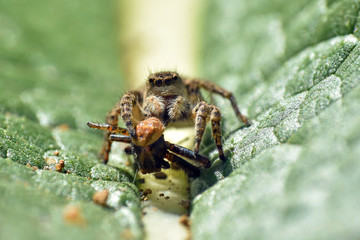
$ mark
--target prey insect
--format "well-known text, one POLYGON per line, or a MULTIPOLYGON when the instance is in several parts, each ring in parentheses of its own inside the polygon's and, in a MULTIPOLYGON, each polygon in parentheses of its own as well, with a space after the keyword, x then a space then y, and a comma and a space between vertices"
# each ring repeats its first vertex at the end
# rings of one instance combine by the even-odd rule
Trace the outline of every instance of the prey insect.
MULTIPOLYGON (((219 158, 224 161, 226 160, 222 147, 220 121, 221 123, 221 113, 219 108, 205 102, 199 90, 204 89, 210 92, 218 94, 225 98, 229 99, 236 116, 240 121, 249 126, 250 122, 240 111, 236 103, 235 98, 232 93, 210 82, 199 79, 181 77, 177 72, 166 71, 150 74, 146 82, 146 87, 141 90, 133 91, 124 94, 107 116, 106 123, 115 128, 117 128, 120 115, 125 124, 129 135, 133 138, 136 136, 135 127, 138 122, 151 117, 155 117, 161 120, 164 126, 173 126, 177 127, 186 126, 194 126, 195 130, 195 141, 193 151, 197 155, 207 122, 211 121, 212 133, 219 154, 219 158)), ((104 163, 107 163, 109 154, 111 150, 112 139, 110 138, 111 130, 105 136, 104 144, 101 153, 104 163)))
POLYGON ((188 149, 178 145, 165 141, 163 134, 165 128, 162 122, 157 118, 151 117, 135 125, 135 137, 131 137, 128 130, 117 126, 113 126, 109 124, 101 124, 89 122, 86 124, 92 128, 108 131, 110 133, 109 137, 109 141, 121 142, 131 144, 125 148, 125 152, 134 156, 135 163, 140 171, 144 174, 149 173, 160 172, 162 168, 166 169, 170 168, 170 162, 175 166, 182 169, 191 177, 198 177, 200 174, 200 168, 208 168, 212 165, 209 159, 188 149))

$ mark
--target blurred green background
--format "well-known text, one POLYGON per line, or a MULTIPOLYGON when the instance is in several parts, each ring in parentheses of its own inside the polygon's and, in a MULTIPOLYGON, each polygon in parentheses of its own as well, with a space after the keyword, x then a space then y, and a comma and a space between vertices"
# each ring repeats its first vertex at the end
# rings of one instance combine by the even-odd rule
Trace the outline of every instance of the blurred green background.
POLYGON ((86 122, 103 120, 106 113, 124 91, 124 83, 119 68, 120 64, 117 23, 117 1, 83 1, 54 2, 38 1, 0 1, 0 10, 0 151, 0 239, 134 239, 142 239, 143 233, 140 219, 141 213, 138 191, 134 185, 128 183, 133 176, 133 170, 121 164, 116 168, 99 164, 97 154, 102 141, 101 135, 87 130, 86 122), (103 189, 109 189, 110 208, 104 208, 92 203, 92 194, 103 189), (55 170, 55 165, 61 159, 65 160, 65 174, 41 169, 55 170), (41 170, 33 170, 35 166, 41 170))
MULTIPOLYGON (((204 139, 202 152, 209 155, 215 165, 190 184, 193 197, 191 217, 193 239, 358 239, 360 220, 358 215, 360 195, 357 187, 360 183, 359 157, 360 141, 360 114, 358 14, 360 3, 354 0, 301 1, 269 0, 242 1, 232 0, 224 2, 209 0, 204 3, 204 11, 197 23, 201 56, 198 60, 200 76, 214 81, 234 92, 240 107, 253 120, 253 127, 240 130, 228 101, 216 97, 223 116, 224 148, 229 161, 224 164, 219 162, 210 135, 204 139)), ((87 129, 86 121, 102 121, 106 113, 126 89, 121 61, 126 49, 121 49, 122 29, 119 24, 118 6, 125 6, 115 1, 67 1, 55 2, 15 0, 9 1, 0 0, 0 239, 7 239, 76 239, 144 239, 138 191, 130 182, 134 171, 121 161, 114 167, 98 164, 97 153, 102 140, 101 135, 87 129), (105 208, 92 204, 93 192, 110 188, 110 208, 105 208), (52 169, 61 158, 65 160, 65 174, 41 169, 52 169), (75 209, 75 218, 67 217, 71 209, 75 209)))

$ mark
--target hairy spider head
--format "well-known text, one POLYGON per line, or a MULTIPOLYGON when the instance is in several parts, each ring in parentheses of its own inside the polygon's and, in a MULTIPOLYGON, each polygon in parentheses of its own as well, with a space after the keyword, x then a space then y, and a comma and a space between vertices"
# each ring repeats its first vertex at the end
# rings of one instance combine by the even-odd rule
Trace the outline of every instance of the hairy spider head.
POLYGON ((149 75, 148 79, 146 84, 148 93, 160 96, 182 95, 184 92, 184 85, 182 80, 179 74, 175 72, 165 71, 163 72, 159 72, 152 74, 149 75))

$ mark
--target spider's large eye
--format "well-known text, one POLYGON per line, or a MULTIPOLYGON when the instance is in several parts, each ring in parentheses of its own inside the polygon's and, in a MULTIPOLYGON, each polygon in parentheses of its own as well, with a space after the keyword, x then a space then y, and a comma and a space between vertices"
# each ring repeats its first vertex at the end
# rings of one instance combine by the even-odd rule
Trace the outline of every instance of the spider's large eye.
POLYGON ((156 86, 158 87, 162 86, 162 81, 160 80, 156 80, 155 83, 156 86))
POLYGON ((168 78, 165 80, 165 84, 168 86, 172 84, 172 79, 168 78))
POLYGON ((154 86, 154 80, 155 79, 151 78, 150 77, 149 82, 151 85, 152 86, 154 86))
POLYGON ((174 75, 173 78, 174 81, 178 80, 178 76, 176 75, 174 75))

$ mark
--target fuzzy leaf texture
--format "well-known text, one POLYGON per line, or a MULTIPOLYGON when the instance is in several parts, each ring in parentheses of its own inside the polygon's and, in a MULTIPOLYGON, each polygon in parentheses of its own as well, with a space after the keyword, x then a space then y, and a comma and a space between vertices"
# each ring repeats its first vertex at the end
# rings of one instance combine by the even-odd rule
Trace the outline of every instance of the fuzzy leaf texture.
POLYGON ((360 235, 359 205, 360 193, 357 187, 360 183, 359 156, 360 150, 360 57, 358 24, 359 1, 336 0, 332 1, 291 1, 275 0, 235 1, 211 1, 206 21, 205 53, 203 69, 208 78, 215 79, 222 85, 234 90, 240 106, 248 115, 253 122, 251 128, 236 130, 237 123, 227 100, 219 100, 224 116, 224 132, 232 133, 226 137, 224 148, 229 159, 226 164, 219 162, 216 151, 212 152, 214 166, 191 184, 194 198, 191 218, 193 239, 357 239, 360 235))
POLYGON ((0 239, 143 239, 144 234, 141 219, 141 210, 138 189, 131 183, 134 175, 133 169, 120 162, 116 167, 105 166, 98 161, 98 151, 102 141, 101 134, 87 129, 86 122, 104 118, 106 111, 112 107, 114 98, 118 93, 113 85, 123 85, 118 69, 118 61, 116 33, 115 1, 110 1, 105 5, 102 0, 89 2, 81 0, 54 2, 14 0, 16 1, 0 1, 0 177, 0 239), (94 204, 92 198, 95 192, 109 190, 107 208, 94 204), (56 169, 56 165, 63 159, 65 164, 60 173, 56 169))

